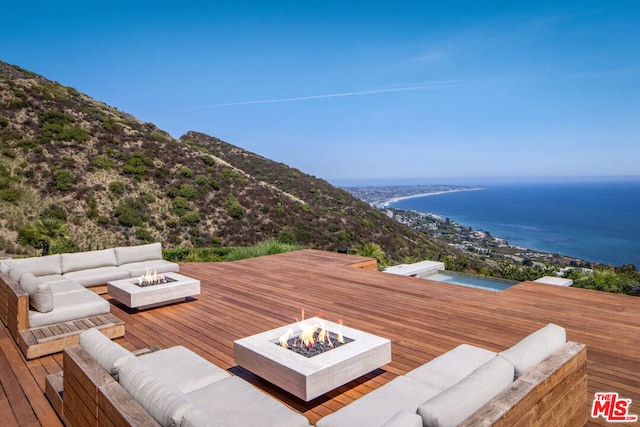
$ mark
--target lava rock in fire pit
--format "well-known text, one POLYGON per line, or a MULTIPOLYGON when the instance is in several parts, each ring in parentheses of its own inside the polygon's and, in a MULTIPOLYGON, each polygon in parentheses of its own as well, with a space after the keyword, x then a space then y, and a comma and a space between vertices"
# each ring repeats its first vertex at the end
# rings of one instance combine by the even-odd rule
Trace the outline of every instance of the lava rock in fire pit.
MULTIPOLYGON (((330 340, 320 340, 319 337, 320 333, 315 331, 313 335, 314 339, 314 343, 310 346, 304 345, 299 338, 293 337, 287 341, 287 349, 308 358, 321 354, 348 343, 349 343, 355 340, 344 336, 341 343, 339 340, 338 335, 332 332, 329 333, 330 340)), ((281 346, 281 344, 277 343, 275 344, 281 346)))

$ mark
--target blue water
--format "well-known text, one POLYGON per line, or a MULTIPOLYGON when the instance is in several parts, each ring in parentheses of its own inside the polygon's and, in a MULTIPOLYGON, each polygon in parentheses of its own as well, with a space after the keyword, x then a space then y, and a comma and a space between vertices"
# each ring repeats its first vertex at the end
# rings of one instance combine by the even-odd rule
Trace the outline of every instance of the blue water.
POLYGON ((519 282, 515 281, 504 280, 472 275, 447 271, 440 271, 419 276, 420 278, 442 282, 476 288, 494 291, 502 291, 519 282))
POLYGON ((590 261, 614 265, 633 264, 640 268, 640 183, 640 179, 591 181, 587 182, 561 182, 494 184, 484 185, 485 190, 457 192, 403 200, 389 205, 396 208, 435 213, 465 226, 488 231, 495 237, 505 238, 511 244, 540 251, 563 254, 590 261))

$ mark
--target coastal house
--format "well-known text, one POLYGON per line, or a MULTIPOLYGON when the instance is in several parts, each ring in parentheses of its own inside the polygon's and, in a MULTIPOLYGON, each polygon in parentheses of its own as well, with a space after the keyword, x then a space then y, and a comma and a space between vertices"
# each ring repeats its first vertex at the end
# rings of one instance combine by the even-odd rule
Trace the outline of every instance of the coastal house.
MULTIPOLYGON (((147 348, 168 348, 180 344, 233 375, 238 376, 307 418, 311 424, 459 345, 470 344, 497 352, 507 349, 523 337, 549 323, 554 323, 566 329, 567 339, 586 344, 588 357, 588 394, 584 411, 589 413, 596 392, 615 392, 622 398, 631 399, 629 414, 640 414, 640 373, 637 362, 640 351, 640 300, 629 296, 530 282, 519 283, 500 293, 379 272, 374 259, 314 250, 302 251, 225 263, 180 263, 180 272, 201 280, 201 293, 182 303, 138 311, 114 302, 108 294, 102 295, 111 305, 111 312, 126 323, 126 335, 114 341, 131 351, 147 348), (389 338, 392 345, 392 359, 390 363, 308 402, 299 399, 242 368, 234 361, 233 344, 236 340, 286 325, 299 318, 301 307, 309 317, 321 313, 326 319, 341 319, 345 325, 389 338)), ((45 377, 63 370, 62 353, 27 361, 5 327, 0 327, 0 409, 4 425, 61 425, 61 421, 45 395, 45 377)), ((609 425, 603 417, 588 417, 587 426, 609 425)))

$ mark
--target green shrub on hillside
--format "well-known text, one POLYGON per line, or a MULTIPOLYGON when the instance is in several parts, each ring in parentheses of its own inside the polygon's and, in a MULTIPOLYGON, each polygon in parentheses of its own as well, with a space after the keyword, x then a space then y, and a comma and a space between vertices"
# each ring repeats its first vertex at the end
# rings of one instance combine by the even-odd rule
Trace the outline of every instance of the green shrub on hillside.
POLYGON ((192 177, 193 175, 193 171, 189 168, 185 166, 181 168, 180 173, 183 177, 188 178, 192 177))
POLYGON ((125 188, 124 184, 118 181, 114 181, 109 183, 109 189, 113 194, 120 195, 124 194, 125 190, 125 188))
POLYGON ((21 200, 22 194, 20 190, 13 188, 5 188, 7 189, 0 190, 0 200, 2 200, 9 203, 16 204, 21 200))
POLYGON ((146 221, 146 206, 143 201, 132 198, 127 198, 117 206, 114 213, 120 225, 127 227, 140 226, 146 221))
POLYGON ((208 166, 214 166, 216 163, 215 159, 212 157, 208 155, 204 155, 199 158, 208 166))
POLYGON ((191 226, 197 224, 201 221, 200 215, 197 212, 191 211, 184 213, 184 215, 180 216, 179 223, 180 221, 180 225, 185 226, 191 226))
POLYGON ((93 157, 92 162, 93 165, 99 168, 106 169, 107 169, 111 168, 115 166, 115 164, 114 160, 106 156, 102 155, 98 155, 98 156, 93 157))
POLYGON ((144 228, 138 227, 135 232, 135 237, 143 242, 150 242, 154 239, 153 238, 151 234, 150 231, 144 228))
POLYGON ((227 212, 230 217, 237 219, 243 218, 245 210, 244 208, 233 195, 229 194, 227 198, 227 212))
POLYGON ((74 185, 75 177, 73 173, 67 170, 59 170, 61 169, 53 171, 53 183, 55 187, 59 190, 64 191, 68 190, 74 185))

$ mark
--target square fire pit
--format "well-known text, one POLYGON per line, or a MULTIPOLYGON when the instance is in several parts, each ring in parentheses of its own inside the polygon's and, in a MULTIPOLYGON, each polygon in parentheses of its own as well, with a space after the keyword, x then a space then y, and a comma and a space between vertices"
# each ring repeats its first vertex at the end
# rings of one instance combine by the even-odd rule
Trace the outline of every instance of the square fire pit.
POLYGON ((296 336, 301 332, 301 327, 296 323, 234 341, 234 359, 237 364, 305 401, 309 401, 382 366, 391 361, 391 345, 390 340, 354 329, 316 318, 310 318, 303 322, 322 322, 330 333, 337 334, 341 331, 345 338, 351 341, 311 357, 304 356, 279 345, 279 338, 291 328, 296 336))

